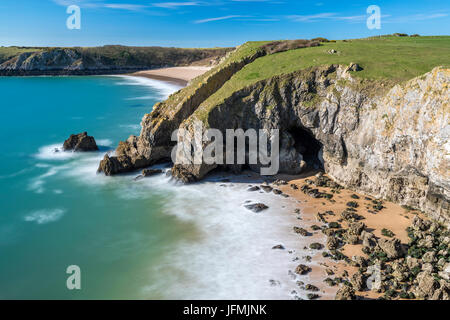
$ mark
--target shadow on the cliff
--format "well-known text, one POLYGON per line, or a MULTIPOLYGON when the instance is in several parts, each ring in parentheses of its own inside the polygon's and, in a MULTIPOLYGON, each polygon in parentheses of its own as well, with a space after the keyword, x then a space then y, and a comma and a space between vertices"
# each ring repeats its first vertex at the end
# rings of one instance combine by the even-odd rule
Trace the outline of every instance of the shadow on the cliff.
POLYGON ((253 183, 272 183, 278 180, 283 180, 288 183, 295 180, 302 179, 315 176, 318 173, 323 171, 320 169, 309 169, 301 174, 293 175, 283 174, 279 174, 272 176, 262 176, 258 173, 247 168, 240 173, 236 173, 229 171, 222 170, 218 168, 209 173, 208 175, 204 180, 195 182, 199 184, 206 182, 241 183, 255 184, 253 183))

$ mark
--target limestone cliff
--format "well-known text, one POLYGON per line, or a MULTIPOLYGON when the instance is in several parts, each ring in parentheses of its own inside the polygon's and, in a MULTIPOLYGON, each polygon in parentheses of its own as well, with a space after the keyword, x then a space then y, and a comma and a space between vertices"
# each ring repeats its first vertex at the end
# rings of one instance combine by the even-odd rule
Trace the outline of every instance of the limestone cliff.
MULTIPOLYGON (((299 173, 305 166, 304 159, 311 165, 322 165, 325 171, 340 184, 367 194, 420 209, 436 219, 445 222, 450 222, 450 154, 449 96, 450 70, 442 67, 437 67, 427 74, 392 87, 380 81, 361 80, 352 76, 350 71, 358 70, 358 66, 331 65, 311 68, 284 75, 276 76, 238 90, 218 104, 211 106, 204 102, 230 75, 239 65, 229 65, 218 72, 209 75, 200 83, 194 85, 195 89, 188 88, 176 94, 163 103, 156 105, 152 113, 143 118, 141 135, 120 144, 115 157, 106 156, 99 169, 110 175, 143 167, 168 158, 173 145, 170 139, 171 132, 179 127, 192 131, 192 120, 201 120, 209 127, 222 130, 241 128, 245 130, 251 128, 280 129, 282 135, 280 172, 299 173)), ((173 168, 173 175, 185 181, 193 181, 201 179, 218 166, 202 164, 189 166, 177 165, 173 168)), ((233 171, 239 171, 242 167, 232 166, 233 171)))

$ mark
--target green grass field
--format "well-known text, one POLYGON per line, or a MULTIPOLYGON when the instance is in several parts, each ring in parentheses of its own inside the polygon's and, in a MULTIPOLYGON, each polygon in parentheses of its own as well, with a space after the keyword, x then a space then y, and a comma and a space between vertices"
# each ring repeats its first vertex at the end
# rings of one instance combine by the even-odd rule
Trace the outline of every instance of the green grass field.
MULTIPOLYGON (((398 83, 410 79, 428 72, 437 66, 450 66, 450 36, 422 37, 402 37, 387 36, 374 38, 322 43, 319 47, 297 49, 262 57, 247 65, 226 82, 223 87, 207 99, 198 110, 198 114, 207 114, 209 109, 218 104, 234 92, 262 80, 278 75, 286 74, 311 67, 324 65, 337 64, 347 65, 353 62, 358 64, 365 70, 357 72, 353 72, 354 76, 364 79, 375 80, 387 80, 391 83, 398 83), (338 52, 333 54, 328 53, 333 49, 338 52)), ((248 44, 252 47, 260 46, 261 42, 248 44)))
POLYGON ((41 49, 37 48, 14 47, 0 47, 0 63, 4 62, 17 55, 26 52, 33 52, 42 51, 41 49))

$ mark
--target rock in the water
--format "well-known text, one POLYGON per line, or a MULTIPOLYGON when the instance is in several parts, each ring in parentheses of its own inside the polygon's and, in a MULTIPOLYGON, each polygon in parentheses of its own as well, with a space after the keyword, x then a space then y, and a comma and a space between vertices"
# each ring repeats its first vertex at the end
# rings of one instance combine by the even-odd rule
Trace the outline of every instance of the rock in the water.
POLYGON ((295 270, 295 273, 302 275, 304 275, 312 271, 313 270, 309 267, 305 265, 301 264, 297 266, 295 270))
POLYGON ((77 134, 73 134, 64 142, 63 146, 63 150, 66 151, 79 151, 84 152, 93 151, 97 151, 99 150, 95 140, 92 136, 88 136, 87 132, 82 132, 84 133, 77 134))
POLYGON ((273 193, 277 195, 279 195, 283 193, 281 190, 277 189, 273 189, 273 193))
POLYGON ((285 250, 285 247, 284 246, 280 244, 281 245, 277 245, 273 247, 272 248, 272 249, 277 250, 277 249, 280 250, 285 250))
POLYGON ((251 204, 245 205, 245 209, 246 208, 256 213, 258 213, 265 210, 269 208, 269 207, 264 204, 260 203, 255 203, 257 204, 251 204))
POLYGON ((305 285, 305 290, 315 292, 317 292, 321 290, 317 287, 313 285, 309 284, 305 285))
POLYGON ((250 192, 255 192, 260 190, 261 189, 257 186, 253 186, 251 187, 250 187, 246 190, 250 192))
POLYGON ((308 236, 309 236, 309 234, 307 230, 303 228, 297 227, 295 227, 293 228, 295 233, 299 234, 305 237, 308 236))
POLYGON ((307 297, 309 300, 314 300, 319 298, 321 297, 317 294, 309 293, 308 292, 307 297))
POLYGON ((144 169, 142 172, 142 176, 144 177, 148 177, 163 173, 163 170, 159 169, 144 169))
POLYGON ((309 245, 310 249, 317 250, 321 250, 323 247, 323 245, 319 243, 313 243, 309 245))
POLYGON ((261 187, 260 185, 261 189, 268 193, 272 191, 273 189, 272 187, 265 185, 261 185, 261 187))

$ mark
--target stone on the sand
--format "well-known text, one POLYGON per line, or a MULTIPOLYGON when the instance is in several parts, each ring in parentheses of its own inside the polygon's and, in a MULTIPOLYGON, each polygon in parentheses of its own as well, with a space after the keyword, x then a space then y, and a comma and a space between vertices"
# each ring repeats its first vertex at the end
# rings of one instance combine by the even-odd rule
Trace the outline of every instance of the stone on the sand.
POLYGON ((313 285, 309 284, 305 285, 305 290, 315 292, 317 292, 321 290, 317 287, 313 285))
POLYGON ((321 250, 323 247, 323 245, 319 243, 314 243, 310 244, 309 248, 315 250, 321 250))
POLYGON ((352 277, 350 281, 353 287, 356 291, 362 291, 365 287, 365 278, 363 274, 358 272, 352 276, 352 277))
POLYGON ((307 237, 305 236, 309 236, 309 232, 306 229, 294 226, 293 231, 294 229, 294 232, 301 235, 307 237))
POLYGON ((356 300, 355 290, 352 287, 345 285, 339 289, 336 294, 335 299, 336 300, 356 300))
POLYGON ((433 296, 434 292, 438 287, 438 283, 436 282, 434 277, 428 272, 422 272, 417 275, 416 282, 417 280, 417 285, 415 289, 415 293, 416 297, 423 299, 427 298, 431 298, 433 296))
POLYGON ((339 239, 334 236, 330 236, 327 238, 326 247, 330 250, 334 250, 338 249, 340 244, 339 239))
POLYGON ((383 252, 386 253, 387 257, 391 259, 401 258, 404 254, 402 246, 400 240, 399 240, 395 238, 393 239, 379 239, 378 241, 378 245, 383 252))
POLYGON ((376 246, 377 244, 377 240, 374 234, 370 232, 364 231, 362 231, 361 236, 361 238, 363 242, 363 246, 365 247, 369 247, 371 248, 376 246))
POLYGON ((350 223, 349 226, 347 233, 350 235, 354 235, 359 236, 365 228, 365 224, 361 222, 353 222, 355 223, 350 223))
POLYGON ((300 275, 304 275, 312 271, 313 270, 309 267, 305 265, 301 264, 296 267, 295 272, 296 273, 300 275))

